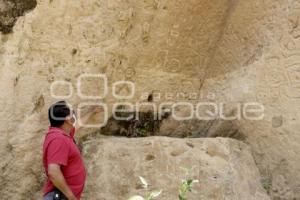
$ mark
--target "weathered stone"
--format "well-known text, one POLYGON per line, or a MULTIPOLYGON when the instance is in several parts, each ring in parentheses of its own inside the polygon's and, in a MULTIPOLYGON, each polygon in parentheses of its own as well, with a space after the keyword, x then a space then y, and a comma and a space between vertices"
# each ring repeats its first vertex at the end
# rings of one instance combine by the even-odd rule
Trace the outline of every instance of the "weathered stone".
POLYGON ((88 180, 83 199, 104 199, 108 200, 125 199, 136 194, 145 195, 146 191, 139 186, 140 182, 138 177, 141 176, 145 178, 150 185, 149 190, 164 190, 159 199, 170 200, 178 199, 178 190, 181 183, 181 179, 185 179, 185 171, 181 168, 191 168, 188 178, 198 179, 199 183, 194 184, 193 192, 187 196, 189 200, 194 200, 205 199, 209 200, 222 199, 229 199, 266 200, 270 199, 261 185, 259 173, 251 154, 250 148, 245 144, 236 140, 219 138, 215 139, 171 139, 164 137, 149 137, 147 138, 133 139, 115 138, 90 140, 85 143, 83 151, 88 169, 88 180), (185 143, 193 144, 193 148, 185 143), (93 149, 97 149, 96 153, 93 149))
POLYGON ((277 128, 282 126, 283 124, 283 117, 281 116, 275 116, 277 117, 273 117, 272 120, 272 124, 273 128, 277 128))

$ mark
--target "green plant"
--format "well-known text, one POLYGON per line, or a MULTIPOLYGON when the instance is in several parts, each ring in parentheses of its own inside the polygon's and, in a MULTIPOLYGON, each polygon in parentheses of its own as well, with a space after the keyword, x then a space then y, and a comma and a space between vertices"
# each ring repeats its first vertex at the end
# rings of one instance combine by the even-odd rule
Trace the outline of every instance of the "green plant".
POLYGON ((186 168, 182 168, 185 172, 185 179, 182 180, 179 190, 179 196, 178 194, 179 200, 187 200, 187 197, 186 196, 188 192, 192 192, 192 187, 194 183, 198 183, 200 181, 189 178, 188 177, 191 170, 191 169, 186 168))
POLYGON ((266 179, 262 179, 261 182, 263 187, 267 192, 268 193, 269 193, 272 187, 272 180, 269 178, 264 178, 266 179))
MULTIPOLYGON (((148 194, 147 193, 146 197, 144 197, 137 195, 133 196, 127 200, 153 200, 157 198, 162 192, 162 190, 158 191, 153 191, 148 194)), ((148 184, 146 180, 142 177, 139 177, 139 178, 141 182, 143 187, 147 192, 148 193, 148 184)))
MULTIPOLYGON (((179 200, 187 200, 187 194, 188 192, 192 192, 192 187, 194 183, 198 183, 200 181, 189 178, 189 174, 191 170, 192 169, 186 168, 182 168, 185 172, 185 177, 181 182, 181 184, 179 190, 179 196, 178 194, 179 200)), ((153 200, 160 196, 160 195, 162 192, 162 190, 158 191, 155 191, 151 192, 144 197, 137 195, 133 196, 127 200, 153 200)), ((139 177, 140 180, 144 189, 148 190, 148 184, 146 180, 143 177, 139 177)))

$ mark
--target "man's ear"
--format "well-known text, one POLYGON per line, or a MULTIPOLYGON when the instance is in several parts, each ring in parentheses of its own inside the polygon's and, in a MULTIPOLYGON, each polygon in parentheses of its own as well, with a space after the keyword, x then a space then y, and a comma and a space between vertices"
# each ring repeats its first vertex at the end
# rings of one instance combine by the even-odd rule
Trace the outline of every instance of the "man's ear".
POLYGON ((71 116, 67 116, 65 120, 66 123, 71 124, 72 124, 72 119, 71 121, 72 117, 71 116))

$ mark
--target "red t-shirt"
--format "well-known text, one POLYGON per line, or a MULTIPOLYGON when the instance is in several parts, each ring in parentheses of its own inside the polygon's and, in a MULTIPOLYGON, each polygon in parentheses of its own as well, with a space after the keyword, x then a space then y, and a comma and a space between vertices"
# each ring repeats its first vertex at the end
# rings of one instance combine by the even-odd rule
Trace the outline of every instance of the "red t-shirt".
MULTIPOLYGON (((46 136, 43 147, 43 163, 44 167, 47 177, 48 177, 48 166, 50 164, 58 164, 61 166, 61 170, 68 185, 76 197, 79 199, 83 190, 86 177, 86 172, 82 158, 80 152, 78 148, 74 142, 74 138, 73 137, 76 129, 72 129, 70 135, 66 134, 63 129, 52 127, 50 127, 46 136)), ((49 178, 47 178, 47 181, 44 187, 44 195, 53 190, 54 187, 49 178)))

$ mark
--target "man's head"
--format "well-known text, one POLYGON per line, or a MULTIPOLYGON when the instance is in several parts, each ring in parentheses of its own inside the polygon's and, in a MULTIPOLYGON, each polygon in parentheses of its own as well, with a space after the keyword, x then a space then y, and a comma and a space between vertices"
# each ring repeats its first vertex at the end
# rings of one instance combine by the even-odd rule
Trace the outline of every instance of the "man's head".
POLYGON ((48 113, 49 120, 51 127, 61 127, 64 125, 70 128, 71 128, 75 125, 76 119, 74 113, 75 112, 72 112, 68 104, 64 101, 59 101, 50 106, 48 113))

